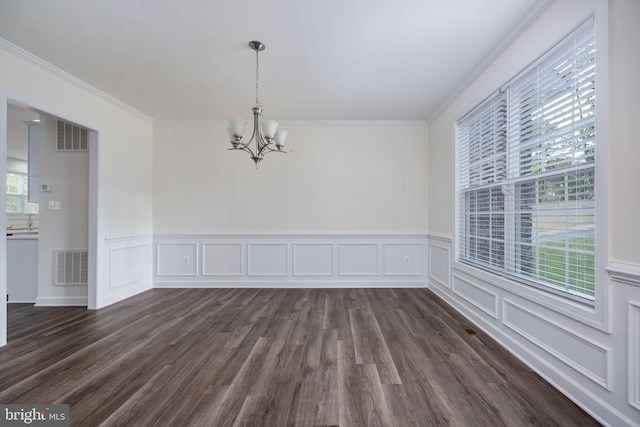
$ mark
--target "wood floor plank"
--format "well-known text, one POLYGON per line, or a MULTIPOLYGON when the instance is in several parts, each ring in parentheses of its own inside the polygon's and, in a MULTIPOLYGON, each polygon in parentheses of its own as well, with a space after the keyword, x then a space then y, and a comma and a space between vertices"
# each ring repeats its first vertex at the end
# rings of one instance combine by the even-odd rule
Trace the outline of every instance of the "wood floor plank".
POLYGON ((383 390, 383 385, 379 376, 378 370, 376 364, 365 364, 358 367, 361 372, 361 382, 360 386, 361 398, 360 404, 363 410, 366 426, 393 426, 388 405, 383 390))
POLYGON ((337 346, 338 374, 338 385, 340 407, 339 408, 339 425, 344 426, 365 426, 365 417, 363 412, 363 408, 359 401, 360 396, 359 389, 359 381, 355 372, 356 369, 355 356, 350 356, 351 350, 345 343, 345 341, 338 340, 337 346))
POLYGON ((317 401, 317 407, 315 425, 337 425, 339 422, 339 401, 338 378, 337 329, 323 330, 323 336, 319 369, 316 376, 320 389, 320 393, 312 398, 317 401))
POLYGON ((0 401, 4 401, 9 396, 16 400, 23 402, 33 402, 36 398, 46 402, 58 401, 61 387, 67 389, 76 389, 85 378, 94 376, 99 374, 101 370, 118 361, 121 356, 144 344, 139 342, 149 331, 144 327, 149 323, 156 323, 154 319, 147 317, 131 324, 126 328, 136 332, 131 334, 130 340, 121 340, 111 336, 106 337, 41 370, 37 373, 10 387, 0 392, 0 401), (82 376, 69 376, 68 371, 84 372, 82 376))
POLYGON ((251 425, 260 426, 282 426, 289 425, 288 421, 291 417, 294 410, 294 402, 298 395, 301 382, 301 367, 303 363, 304 355, 304 347, 300 345, 286 345, 283 350, 276 365, 272 379, 264 389, 255 391, 262 396, 260 408, 253 416, 255 422, 251 425))
POLYGON ((168 365, 163 367, 125 402, 112 413, 100 424, 105 426, 116 425, 124 426, 129 425, 151 425, 158 422, 158 417, 155 416, 155 411, 151 411, 146 409, 168 404, 170 397, 167 393, 160 393, 161 390, 168 388, 174 373, 177 367, 168 365), (160 395, 163 399, 157 400, 160 395))
POLYGON ((388 406, 391 419, 394 420, 395 425, 411 427, 419 427, 424 425, 424 419, 419 419, 419 413, 412 407, 412 403, 405 389, 404 385, 400 384, 384 384, 383 387, 384 396, 388 406))
POLYGON ((231 426, 235 421, 240 409, 244 403, 242 396, 246 396, 250 394, 250 390, 255 379, 259 372, 259 369, 266 355, 265 350, 268 344, 266 338, 259 338, 237 373, 219 404, 216 410, 212 415, 208 424, 214 426, 231 426))
POLYGON ((75 308, 47 308, 11 303, 8 310, 9 344, 0 349, 0 400, 4 403, 70 403, 72 426, 315 426, 595 426, 599 424, 485 334, 469 335, 459 325, 470 322, 426 289, 155 289, 97 311, 75 308))

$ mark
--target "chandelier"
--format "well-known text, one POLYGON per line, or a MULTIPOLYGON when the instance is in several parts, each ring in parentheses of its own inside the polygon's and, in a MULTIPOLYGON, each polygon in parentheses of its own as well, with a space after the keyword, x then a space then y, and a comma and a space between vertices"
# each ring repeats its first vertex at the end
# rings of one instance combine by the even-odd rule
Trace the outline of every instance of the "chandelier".
POLYGON ((247 121, 242 119, 230 119, 229 122, 228 132, 232 146, 229 150, 241 150, 249 153, 256 166, 263 159, 265 154, 273 152, 286 153, 283 150, 287 132, 286 130, 278 129, 278 122, 271 120, 267 120, 261 121, 262 107, 259 101, 259 52, 265 50, 265 45, 258 41, 251 41, 248 46, 256 52, 256 105, 252 108, 254 129, 251 138, 246 144, 241 142, 247 121))

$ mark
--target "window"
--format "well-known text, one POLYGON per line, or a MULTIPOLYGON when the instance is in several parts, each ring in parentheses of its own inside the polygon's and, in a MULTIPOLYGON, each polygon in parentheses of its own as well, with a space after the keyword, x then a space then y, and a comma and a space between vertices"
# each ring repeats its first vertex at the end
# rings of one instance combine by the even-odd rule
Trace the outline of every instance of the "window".
POLYGON ((458 220, 457 240, 459 260, 529 284, 579 299, 592 302, 595 294, 595 158, 596 152, 595 129, 595 83, 596 79, 594 26, 591 21, 579 29, 499 91, 457 122, 458 163, 457 176, 458 220))
POLYGON ((7 190, 6 188, 6 214, 21 214, 38 213, 39 205, 35 203, 28 202, 28 175, 20 173, 8 172, 6 175, 7 190))

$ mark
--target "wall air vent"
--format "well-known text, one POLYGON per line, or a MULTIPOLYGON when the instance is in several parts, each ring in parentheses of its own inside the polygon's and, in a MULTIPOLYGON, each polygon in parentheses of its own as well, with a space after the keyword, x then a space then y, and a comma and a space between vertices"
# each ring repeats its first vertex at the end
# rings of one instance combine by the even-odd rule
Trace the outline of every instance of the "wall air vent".
POLYGON ((56 151, 88 151, 88 130, 66 122, 58 121, 57 124, 57 138, 56 151))
POLYGON ((56 250, 54 263, 55 265, 55 285, 88 285, 88 250, 56 250))

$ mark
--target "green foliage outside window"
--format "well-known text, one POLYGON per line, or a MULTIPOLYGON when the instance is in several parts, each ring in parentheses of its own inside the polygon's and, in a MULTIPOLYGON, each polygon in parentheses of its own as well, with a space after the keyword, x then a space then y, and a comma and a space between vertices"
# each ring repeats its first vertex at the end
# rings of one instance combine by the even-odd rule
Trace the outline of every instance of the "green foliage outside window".
POLYGON ((39 211, 39 207, 38 203, 33 203, 28 201, 28 175, 20 173, 8 172, 6 175, 6 214, 37 214, 39 211))

